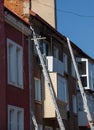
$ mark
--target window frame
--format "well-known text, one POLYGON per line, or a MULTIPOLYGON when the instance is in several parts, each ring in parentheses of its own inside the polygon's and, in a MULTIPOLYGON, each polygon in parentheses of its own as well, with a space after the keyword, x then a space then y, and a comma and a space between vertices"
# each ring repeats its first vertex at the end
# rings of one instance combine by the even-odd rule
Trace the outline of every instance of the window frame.
POLYGON ((54 129, 50 126, 45 126, 45 130, 52 130, 54 129))
POLYGON ((72 95, 72 98, 73 110, 74 113, 77 114, 77 99, 76 95, 72 95))
POLYGON ((68 57, 66 53, 63 53, 63 57, 64 69, 65 72, 68 73, 68 57))
POLYGON ((23 50, 22 46, 18 44, 12 40, 8 38, 7 39, 7 64, 8 62, 7 67, 8 65, 7 69, 8 83, 9 84, 15 86, 15 87, 23 89, 23 50), (12 53, 14 53, 14 57, 10 57, 10 54, 8 53, 11 53, 12 56, 12 53), (10 52, 10 49, 12 49, 13 47, 14 51, 14 52, 10 52), (15 79, 11 79, 11 77, 11 75, 15 76, 13 77, 12 78, 14 78, 15 79), (11 72, 13 69, 14 68, 15 72, 14 71, 12 72, 11 72), (13 65, 11 65, 11 62, 13 62, 13 65), (12 47, 12 48, 9 47, 13 46, 12 47), (9 68, 12 67, 13 67, 13 68, 9 68), (14 65, 14 67, 12 66, 14 65))
POLYGON ((42 44, 42 54, 46 56, 50 56, 50 48, 48 42, 44 40, 41 44, 42 44))
POLYGON ((38 124, 38 128, 39 130, 43 130, 43 125, 42 124, 38 124))
POLYGON ((74 78, 76 78, 76 74, 75 70, 72 59, 71 61, 71 73, 74 78))
POLYGON ((59 58, 59 48, 57 48, 54 44, 53 49, 53 54, 54 58, 60 59, 59 58))
POLYGON ((35 77, 34 79, 35 87, 35 100, 41 102, 42 100, 42 86, 41 79, 35 77), (36 81, 38 81, 38 86, 36 86, 36 81), (37 95, 36 96, 36 94, 37 94, 37 95))
POLYGON ((57 86, 58 88, 57 88, 57 96, 59 100, 64 102, 68 102, 68 85, 67 85, 67 80, 64 77, 58 75, 58 83, 57 84, 58 86, 57 86), (59 86, 59 81, 62 80, 61 82, 62 82, 62 86, 59 86), (59 77, 61 78, 59 79, 59 77), (59 92, 61 92, 59 93, 59 92), (63 93, 63 92, 65 92, 63 93), (66 84, 66 85, 65 85, 66 84), (60 88, 59 87, 60 87, 60 88), (62 88, 61 88, 62 87, 62 88), (61 90, 62 89, 62 90, 61 90), (60 93, 61 93, 61 94, 60 93))
POLYGON ((11 105, 8 105, 8 130, 10 130, 15 130, 13 129, 18 130, 18 125, 19 127, 18 122, 18 116, 17 117, 18 112, 21 112, 21 118, 23 118, 19 120, 20 121, 19 124, 21 124, 19 128, 20 130, 24 130, 24 108, 19 107, 11 105), (10 128, 11 126, 10 119, 11 121, 10 112, 11 110, 14 111, 13 115, 14 113, 13 117, 14 116, 13 118, 15 119, 12 120, 13 124, 12 128, 13 127, 12 129, 10 128))

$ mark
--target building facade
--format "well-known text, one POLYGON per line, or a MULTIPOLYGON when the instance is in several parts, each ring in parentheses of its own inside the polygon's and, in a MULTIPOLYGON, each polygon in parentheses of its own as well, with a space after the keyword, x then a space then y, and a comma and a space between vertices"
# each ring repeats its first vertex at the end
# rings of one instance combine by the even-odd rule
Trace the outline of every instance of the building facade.
MULTIPOLYGON (((40 49, 43 55, 52 83, 56 97, 56 101, 66 130, 79 130, 79 125, 81 129, 85 129, 88 124, 86 118, 86 114, 83 110, 83 104, 80 99, 81 98, 77 84, 77 80, 70 54, 67 44, 66 37, 62 35, 58 32, 49 24, 38 15, 32 11, 30 11, 29 20, 28 19, 28 15, 25 17, 23 17, 14 10, 12 10, 6 7, 7 5, 3 6, 3 1, 1 1, 0 6, 1 13, 0 18, 0 27, 2 30, 0 33, 2 37, 0 37, 1 42, 0 61, 0 81, 1 85, 0 98, 0 129, 3 130, 15 130, 19 129, 22 130, 34 130, 34 125, 32 119, 31 112, 34 114, 40 130, 59 130, 59 126, 57 120, 55 111, 45 79, 42 72, 42 67, 36 49, 34 45, 34 41, 32 39, 32 33, 30 29, 30 24, 33 27, 38 37, 46 37, 46 40, 40 40, 39 43, 40 49), (81 117, 83 114, 83 118, 81 117)), ((93 68, 94 60, 87 55, 78 47, 72 42, 71 42, 75 58, 76 59, 83 85, 87 93, 88 103, 91 109, 90 109, 92 116, 94 111, 93 98, 94 87, 93 78, 93 68)))
MULTIPOLYGON (((94 121, 94 75, 93 77, 94 69, 94 62, 91 60, 87 58, 79 57, 81 58, 77 58, 77 62, 80 75, 84 89, 86 94, 87 102, 90 112, 92 118, 94 121)), ((90 127, 88 125, 88 121, 86 115, 86 114, 82 100, 81 94, 80 93, 78 88, 78 95, 77 93, 78 97, 77 95, 78 99, 78 124, 81 130, 82 129, 86 129, 86 126, 90 127)))
POLYGON ((49 24, 55 28, 55 0, 38 0, 34 1, 36 0, 31 0, 31 9, 38 14, 49 23, 49 24))
MULTIPOLYGON (((33 23, 33 27, 38 36, 46 37, 46 39, 39 42, 41 51, 44 56, 44 58, 46 57, 47 66, 50 76, 54 89, 56 95, 56 99, 59 109, 61 115, 65 126, 66 130, 69 130, 78 129, 77 106, 76 98, 77 94, 75 86, 76 86, 76 81, 72 66, 70 66, 71 62, 71 59, 68 48, 65 43, 66 43, 65 37, 64 37, 57 32, 54 28, 44 21, 41 17, 36 14, 32 14, 34 15, 31 15, 31 22, 33 23), (72 67, 72 71, 71 69, 72 67)), ((35 87, 35 92, 32 92, 35 94, 34 107, 35 109, 33 110, 35 113, 38 124, 46 130, 46 129, 53 130, 59 129, 58 123, 56 117, 55 109, 52 102, 50 94, 45 81, 42 74, 40 73, 42 70, 37 53, 34 45, 32 40, 33 50, 33 56, 34 60, 31 62, 34 62, 33 76, 34 82, 35 84, 33 88, 35 87), (36 108, 40 108, 41 109, 36 109, 36 108), (39 118, 42 117, 41 119, 39 118)))
MULTIPOLYGON (((84 64, 81 66, 82 65, 79 66, 81 67, 81 68, 77 67, 79 68, 79 74, 81 70, 82 69, 80 68, 84 69, 82 70, 86 72, 85 73, 83 72, 83 74, 80 74, 81 78, 85 91, 87 96, 88 104, 92 117, 93 118, 94 118, 92 109, 94 109, 94 105, 93 107, 94 101, 94 97, 93 92, 94 94, 93 83, 93 75, 94 71, 93 66, 94 63, 91 62, 93 61, 88 58, 86 58, 82 56, 81 55, 80 59, 78 58, 79 60, 77 62, 78 65, 80 64, 81 64, 84 64)), ((62 15, 63 1, 61 0, 53 0, 54 4, 54 9, 50 3, 49 1, 49 4, 51 8, 50 13, 54 11, 54 17, 55 15, 54 20, 52 16, 51 18, 55 26, 54 27, 61 33, 63 32, 62 21, 63 23, 62 15)), ((78 103, 77 107, 78 106, 78 124, 80 129, 84 129, 85 127, 85 130, 88 124, 88 122, 86 118, 86 112, 84 112, 82 100, 80 93, 81 92, 76 92, 78 93, 77 95, 78 103), (82 108, 79 109, 79 107, 80 107, 82 108)), ((35 7, 34 4, 33 4, 34 2, 32 1, 32 5, 31 7, 32 9, 33 5, 36 11, 38 7, 38 1, 36 1, 37 5, 35 7)), ((49 22, 47 18, 44 17, 44 15, 40 16, 42 17, 47 21, 49 22)), ((45 3, 45 10, 47 9, 47 5, 45 3)), ((40 5, 43 5, 43 2, 41 2, 42 4, 40 5)), ((41 14, 39 13, 41 12, 37 12, 37 13, 41 14)), ((43 9, 39 10, 41 11, 43 9)), ((51 23, 50 23, 51 25, 53 24, 51 23)))
POLYGON ((0 3, 0 11, 2 8, 2 18, 0 14, 0 29, 1 29, 0 33, 2 33, 0 36, 0 71, 0 96, 0 129, 3 130, 11 130, 15 129, 15 130, 19 129, 22 130, 26 129, 30 129, 30 122, 29 103, 29 87, 28 63, 28 52, 27 39, 26 41, 28 34, 28 29, 27 25, 25 25, 23 21, 20 20, 18 16, 14 14, 6 8, 4 6, 3 1, 1 5, 1 0, 0 3), (24 30, 23 32, 22 28, 23 26, 24 30))

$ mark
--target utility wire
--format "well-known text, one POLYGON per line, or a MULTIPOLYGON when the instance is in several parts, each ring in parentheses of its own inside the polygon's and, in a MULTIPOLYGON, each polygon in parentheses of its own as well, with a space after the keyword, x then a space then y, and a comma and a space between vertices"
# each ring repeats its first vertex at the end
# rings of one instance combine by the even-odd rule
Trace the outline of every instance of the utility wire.
POLYGON ((58 11, 64 13, 70 14, 81 17, 86 18, 94 18, 94 15, 86 15, 77 13, 72 11, 68 11, 60 9, 56 9, 56 8, 50 5, 43 3, 39 1, 36 2, 38 3, 48 7, 53 8, 58 11))

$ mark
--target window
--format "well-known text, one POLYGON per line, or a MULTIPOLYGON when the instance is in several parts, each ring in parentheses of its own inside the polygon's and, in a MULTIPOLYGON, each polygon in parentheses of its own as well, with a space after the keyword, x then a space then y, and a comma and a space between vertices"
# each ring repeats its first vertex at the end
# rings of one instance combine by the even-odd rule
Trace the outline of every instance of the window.
POLYGON ((89 85, 92 90, 94 90, 93 86, 94 88, 94 65, 93 64, 89 62, 88 67, 89 65, 89 71, 88 69, 89 73, 89 85))
POLYGON ((76 76, 75 71, 75 70, 72 60, 71 62, 71 68, 72 76, 75 77, 76 76))
POLYGON ((83 87, 87 87, 87 76, 83 76, 82 78, 81 76, 81 80, 83 87))
POLYGON ((60 130, 60 128, 56 128, 56 130, 60 130))
POLYGON ((45 130, 53 130, 53 128, 48 126, 45 126, 45 130))
POLYGON ((77 113, 77 103, 76 96, 74 95, 72 96, 73 104, 73 112, 76 113, 77 113))
POLYGON ((78 106, 76 107, 78 107, 78 111, 83 111, 84 110, 83 106, 84 108, 83 104, 82 97, 80 93, 80 92, 77 93, 77 97, 78 101, 77 99, 78 106))
POLYGON ((88 74, 88 59, 82 58, 77 58, 77 61, 78 69, 81 79, 83 87, 88 88, 89 88, 88 74))
POLYGON ((64 52, 63 54, 63 57, 64 69, 65 72, 68 72, 68 65, 67 56, 64 52))
POLYGON ((62 78, 64 77, 58 76, 58 90, 57 88, 58 92, 58 98, 59 100, 67 102, 68 100, 68 94, 67 87, 67 83, 66 79, 62 78))
POLYGON ((78 62, 78 68, 80 75, 86 75, 86 61, 80 61, 82 62, 78 62))
POLYGON ((25 109, 21 108, 14 106, 8 105, 8 130, 24 130, 24 110, 25 109))
POLYGON ((38 124, 38 129, 40 130, 44 129, 43 128, 41 124, 38 124))
POLYGON ((14 109, 11 109, 9 112, 9 126, 10 130, 13 130, 15 126, 14 125, 15 120, 14 109))
POLYGON ((37 50, 35 44, 33 44, 34 54, 37 55, 38 55, 37 50))
POLYGON ((59 57, 59 52, 58 47, 57 49, 55 45, 54 47, 54 57, 58 59, 59 57))
POLYGON ((22 47, 16 44, 16 43, 9 39, 7 39, 7 45, 8 59, 8 83, 12 84, 13 85, 17 86, 21 88, 23 87, 23 62, 22 57, 23 59, 23 54, 22 47))
POLYGON ((40 79, 35 78, 35 100, 41 101, 42 97, 41 86, 40 79))
POLYGON ((42 52, 45 56, 49 56, 50 51, 49 53, 49 47, 47 43, 43 43, 42 46, 42 52))

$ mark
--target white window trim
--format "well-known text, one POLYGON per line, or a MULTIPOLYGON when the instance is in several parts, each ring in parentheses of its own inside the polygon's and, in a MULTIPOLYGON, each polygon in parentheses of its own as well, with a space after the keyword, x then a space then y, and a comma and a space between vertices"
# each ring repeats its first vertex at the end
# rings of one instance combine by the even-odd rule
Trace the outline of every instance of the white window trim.
POLYGON ((9 49, 9 45, 12 45, 17 48, 21 49, 22 53, 22 73, 23 71, 23 50, 22 46, 19 45, 12 40, 8 38, 7 39, 7 62, 8 64, 7 71, 8 69, 7 73, 8 71, 7 75, 8 79, 8 84, 12 85, 18 88, 23 89, 23 73, 22 76, 22 85, 18 84, 17 82, 15 83, 11 82, 9 76, 9 64, 8 57, 9 49))
POLYGON ((8 130, 10 130, 10 112, 11 110, 15 111, 15 117, 14 118, 16 119, 15 122, 15 127, 14 125, 15 129, 16 130, 17 130, 17 115, 16 116, 17 112, 21 111, 23 114, 23 115, 22 119, 23 117, 22 121, 21 125, 22 123, 22 129, 20 130, 24 130, 24 108, 16 107, 18 106, 8 105, 8 130))

